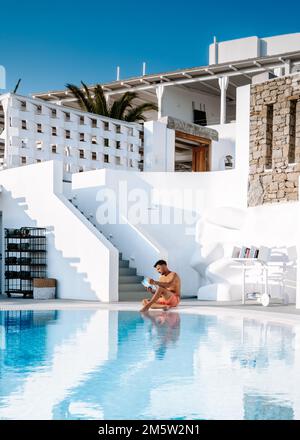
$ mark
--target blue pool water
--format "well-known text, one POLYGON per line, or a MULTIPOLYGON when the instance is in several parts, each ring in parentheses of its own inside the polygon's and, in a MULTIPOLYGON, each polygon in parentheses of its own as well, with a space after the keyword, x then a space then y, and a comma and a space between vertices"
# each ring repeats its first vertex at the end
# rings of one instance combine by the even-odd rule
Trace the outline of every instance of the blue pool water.
POLYGON ((77 311, 46 311, 42 312, 22 311, 0 312, 0 419, 300 419, 300 327, 246 318, 205 315, 180 314, 176 312, 154 312, 146 318, 132 311, 85 310, 77 311))

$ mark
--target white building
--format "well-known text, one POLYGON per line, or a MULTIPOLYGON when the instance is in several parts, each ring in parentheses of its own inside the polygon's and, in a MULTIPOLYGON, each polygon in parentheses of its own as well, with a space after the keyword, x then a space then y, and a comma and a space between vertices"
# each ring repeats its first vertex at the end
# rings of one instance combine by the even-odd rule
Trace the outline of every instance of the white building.
MULTIPOLYGON (((29 98, 9 94, 1 96, 2 112, 1 154, 4 169, 0 172, 2 228, 37 225, 49 227, 48 254, 48 275, 58 279, 58 295, 63 298, 97 299, 104 302, 140 297, 137 275, 153 275, 152 263, 161 257, 167 258, 170 266, 181 274, 184 297, 198 295, 199 299, 232 299, 240 296, 241 272, 233 276, 227 265, 235 245, 269 246, 277 256, 281 255, 288 273, 285 287, 291 303, 296 301, 296 260, 289 256, 288 249, 298 245, 298 201, 247 208, 247 193, 249 169, 250 86, 283 75, 295 75, 300 67, 300 33, 260 39, 255 37, 212 44, 209 49, 209 62, 207 66, 138 77, 102 85, 110 100, 128 90, 139 92, 139 100, 158 103, 158 114, 151 113, 145 125, 131 124, 81 112, 67 91, 48 92, 29 98), (100 222, 103 201, 108 211, 112 205, 117 209, 117 217, 108 223, 100 222), (119 251, 123 259, 119 264, 119 251)), ((277 295, 276 284, 271 283, 270 290, 277 295)))

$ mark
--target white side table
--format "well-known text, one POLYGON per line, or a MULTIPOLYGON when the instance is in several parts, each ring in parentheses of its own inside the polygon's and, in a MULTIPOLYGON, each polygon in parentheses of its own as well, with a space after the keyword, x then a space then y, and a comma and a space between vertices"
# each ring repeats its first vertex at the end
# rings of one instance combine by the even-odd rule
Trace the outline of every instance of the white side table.
POLYGON ((246 298, 246 271, 253 268, 260 264, 263 277, 264 291, 260 297, 262 304, 266 306, 269 304, 268 283, 268 268, 267 264, 263 261, 257 258, 232 258, 233 261, 237 263, 237 267, 242 268, 243 273, 242 294, 242 304, 245 304, 246 298))

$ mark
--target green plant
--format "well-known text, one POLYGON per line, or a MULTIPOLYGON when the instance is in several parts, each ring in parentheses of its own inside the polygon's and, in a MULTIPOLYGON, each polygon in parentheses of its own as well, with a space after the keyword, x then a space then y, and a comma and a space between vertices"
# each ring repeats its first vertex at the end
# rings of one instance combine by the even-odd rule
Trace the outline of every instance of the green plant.
POLYGON ((134 106, 133 101, 139 96, 134 92, 127 92, 117 99, 110 105, 107 104, 106 97, 100 84, 97 84, 94 88, 92 93, 85 83, 81 82, 82 88, 79 87, 73 84, 66 84, 67 89, 71 92, 76 99, 81 109, 88 112, 104 116, 129 122, 134 122, 145 121, 144 113, 150 110, 157 110, 157 106, 152 103, 144 103, 140 105, 134 106))

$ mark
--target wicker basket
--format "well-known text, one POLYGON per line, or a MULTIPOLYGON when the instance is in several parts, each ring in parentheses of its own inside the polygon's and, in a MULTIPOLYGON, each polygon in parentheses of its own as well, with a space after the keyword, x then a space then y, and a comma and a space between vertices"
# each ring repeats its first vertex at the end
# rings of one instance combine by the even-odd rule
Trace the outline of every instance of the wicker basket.
POLYGON ((42 300, 43 299, 47 300, 48 299, 54 299, 56 295, 56 280, 51 278, 37 278, 33 279, 33 298, 36 299, 42 300))

